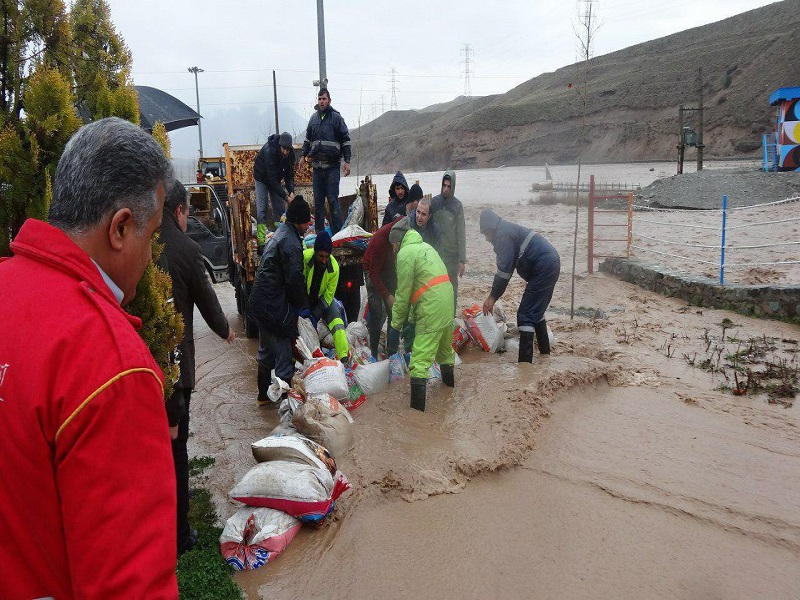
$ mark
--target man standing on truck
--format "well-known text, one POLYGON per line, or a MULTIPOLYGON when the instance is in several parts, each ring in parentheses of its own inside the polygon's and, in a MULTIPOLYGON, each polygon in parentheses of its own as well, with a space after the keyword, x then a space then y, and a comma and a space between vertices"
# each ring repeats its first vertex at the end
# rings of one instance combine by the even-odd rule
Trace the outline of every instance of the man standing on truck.
POLYGON ((248 315, 258 326, 259 333, 258 364, 258 406, 266 405, 268 401, 267 391, 271 382, 271 373, 273 368, 277 377, 289 383, 294 375, 293 356, 293 344, 298 335, 297 318, 302 311, 309 307, 304 278, 302 237, 307 230, 311 218, 309 205, 302 196, 298 195, 290 202, 286 215, 286 222, 280 224, 275 234, 265 246, 249 298, 248 315))
POLYGON ((271 135, 256 156, 254 163, 254 173, 257 213, 257 237, 259 246, 264 246, 267 229, 275 231, 289 203, 294 196, 294 179, 295 157, 292 141, 292 137, 289 133, 285 132, 279 135, 275 134, 271 135), (267 204, 269 200, 272 210, 272 223, 267 223, 267 204), (281 183, 282 179, 285 184, 285 191, 281 183))
POLYGON ((122 309, 135 297, 137 284, 151 258, 151 238, 161 223, 165 192, 174 180, 173 168, 156 139, 134 124, 118 118, 105 118, 81 127, 67 143, 56 167, 48 223, 31 218, 26 220, 10 245, 14 256, 0 261, 0 454, 2 458, 0 496, 0 598, 178 598, 176 575, 176 484, 163 398, 163 375, 137 332, 142 322, 122 309))
POLYGON ((172 450, 177 482, 177 512, 178 556, 189 550, 197 543, 197 533, 189 529, 188 514, 189 472, 187 447, 189 428, 189 416, 190 398, 195 382, 195 351, 193 333, 193 311, 196 304, 207 324, 218 335, 232 345, 235 339, 235 333, 229 324, 209 280, 204 264, 200 246, 186 234, 189 211, 189 196, 185 187, 176 180, 166 192, 160 235, 160 241, 165 245, 163 253, 172 282, 172 291, 176 310, 182 315, 184 326, 184 335, 178 347, 180 354, 180 377, 171 396, 166 403, 167 413, 172 439, 172 450))
POLYGON ((346 177, 350 175, 351 145, 349 131, 341 114, 330 106, 331 98, 328 89, 322 88, 318 94, 318 103, 307 127, 306 135, 301 152, 301 161, 311 161, 313 170, 313 182, 315 214, 315 229, 318 233, 324 229, 325 217, 325 202, 327 198, 331 217, 330 225, 333 236, 342 228, 341 208, 339 202, 340 162, 344 160, 343 172, 346 177))
POLYGON ((331 253, 333 249, 331 238, 325 230, 317 234, 313 248, 306 249, 303 254, 304 274, 306 280, 310 311, 316 320, 322 318, 331 332, 338 359, 343 362, 349 357, 349 348, 346 336, 344 322, 341 315, 340 305, 334 296, 339 280, 340 271, 338 263, 331 253))
POLYGON ((504 292, 515 268, 519 274, 527 283, 517 314, 517 325, 520 332, 519 356, 518 361, 531 363, 533 359, 534 332, 541 355, 550 354, 549 336, 544 315, 552 297, 560 272, 560 257, 555 248, 541 235, 529 229, 502 219, 490 210, 483 210, 480 216, 480 231, 493 246, 497 257, 497 269, 491 291, 483 305, 483 314, 492 314, 495 302, 504 292))
POLYGON ((437 252, 428 244, 423 242, 418 232, 409 228, 408 220, 401 220, 392 227, 388 239, 397 255, 397 292, 391 315, 391 328, 399 332, 409 321, 415 324, 415 335, 412 347, 409 368, 411 379, 411 409, 425 411, 426 388, 429 370, 435 358, 441 368, 442 382, 449 387, 454 387, 453 319, 451 309, 453 302, 453 290, 444 264, 437 252))
POLYGON ((437 224, 441 232, 441 239, 438 251, 445 264, 454 292, 454 311, 455 313, 458 289, 458 278, 463 276, 465 270, 466 256, 465 221, 463 205, 455 196, 456 175, 455 171, 449 170, 443 175, 441 193, 433 198, 431 206, 433 222, 437 224))

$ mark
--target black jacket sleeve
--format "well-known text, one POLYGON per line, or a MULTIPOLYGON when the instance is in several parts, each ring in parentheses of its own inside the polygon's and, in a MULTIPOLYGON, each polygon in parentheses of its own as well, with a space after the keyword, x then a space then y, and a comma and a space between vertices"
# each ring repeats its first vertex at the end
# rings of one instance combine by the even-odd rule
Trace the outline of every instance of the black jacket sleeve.
POLYGON ((344 162, 349 164, 351 161, 351 143, 349 131, 343 118, 339 114, 339 118, 337 124, 337 133, 338 141, 341 146, 344 162))
POLYGON ((308 307, 308 298, 305 286, 305 280, 303 266, 303 259, 302 246, 298 246, 286 244, 281 249, 283 254, 282 259, 282 263, 284 270, 284 280, 286 283, 286 295, 289 302, 296 309, 301 310, 308 307))
POLYGON ((222 309, 206 273, 199 247, 196 247, 197 251, 192 258, 192 275, 190 283, 190 291, 191 297, 198 308, 203 318, 212 330, 221 338, 226 339, 230 332, 229 323, 222 309))

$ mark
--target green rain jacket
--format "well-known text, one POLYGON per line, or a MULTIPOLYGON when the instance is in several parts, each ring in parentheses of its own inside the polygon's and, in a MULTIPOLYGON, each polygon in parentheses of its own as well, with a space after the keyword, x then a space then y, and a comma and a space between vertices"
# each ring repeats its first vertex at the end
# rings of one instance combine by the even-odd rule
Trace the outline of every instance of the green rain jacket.
POLYGON ((432 221, 438 225, 441 232, 441 237, 438 249, 442 258, 447 265, 453 266, 459 262, 466 263, 466 252, 465 219, 463 205, 455 196, 456 182, 456 171, 449 170, 444 173, 442 181, 449 176, 451 183, 450 197, 446 198, 440 193, 431 200, 432 221))
POLYGON ((454 295, 453 288, 447 276, 447 270, 437 251, 423 240, 416 230, 411 229, 404 236, 396 260, 396 265, 398 282, 392 313, 392 327, 400 331, 407 322, 415 323, 417 335, 436 332, 448 327, 452 327, 454 295))

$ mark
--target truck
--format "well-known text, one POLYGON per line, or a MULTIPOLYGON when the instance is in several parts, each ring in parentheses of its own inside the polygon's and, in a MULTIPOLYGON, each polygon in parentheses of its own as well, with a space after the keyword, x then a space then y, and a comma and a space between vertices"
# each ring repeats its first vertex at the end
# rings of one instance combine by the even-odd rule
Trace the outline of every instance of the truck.
MULTIPOLYGON (((235 290, 238 313, 242 316, 247 337, 258 337, 257 326, 247 317, 247 305, 259 260, 256 230, 255 182, 253 175, 253 167, 260 145, 230 145, 225 142, 224 146, 227 192, 230 253, 228 271, 229 279, 235 290)), ((364 284, 362 261, 364 250, 352 247, 339 247, 333 249, 333 254, 340 266, 340 277, 335 295, 343 304, 349 321, 357 319, 361 301, 361 289, 364 284)), ((347 215, 353 202, 362 202, 364 218, 358 225, 372 234, 378 227, 377 189, 369 174, 359 184, 357 193, 339 197, 342 215, 347 215)), ((297 161, 295 168, 295 194, 303 196, 313 208, 313 195, 311 165, 297 161)), ((299 156, 299 146, 295 146, 295 154, 299 156)))

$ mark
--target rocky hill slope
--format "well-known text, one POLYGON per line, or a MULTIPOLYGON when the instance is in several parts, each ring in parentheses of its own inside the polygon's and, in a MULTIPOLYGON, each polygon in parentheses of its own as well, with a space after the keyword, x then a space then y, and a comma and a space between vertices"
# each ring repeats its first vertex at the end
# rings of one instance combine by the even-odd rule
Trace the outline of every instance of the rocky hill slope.
MULTIPOLYGON (((762 134, 774 129, 775 109, 769 106, 768 96, 775 88, 800 85, 800 66, 796 33, 800 26, 800 0, 786 0, 713 23, 591 59, 585 162, 604 162, 674 159, 676 154, 679 105, 696 106, 699 86, 698 67, 703 69, 706 157, 757 156, 762 134)), ((575 64, 530 80, 504 94, 478 98, 464 98, 418 111, 393 111, 352 132, 362 171, 427 170, 508 165, 573 163, 577 161, 581 127, 581 107, 579 95, 567 85, 577 80, 575 64)))

